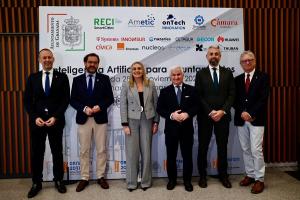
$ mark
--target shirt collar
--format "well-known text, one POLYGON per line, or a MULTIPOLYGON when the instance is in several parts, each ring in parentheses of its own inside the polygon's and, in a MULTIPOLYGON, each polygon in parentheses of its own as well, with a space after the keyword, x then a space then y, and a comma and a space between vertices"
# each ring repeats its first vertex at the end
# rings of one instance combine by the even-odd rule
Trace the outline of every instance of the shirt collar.
POLYGON ((219 70, 219 64, 218 66, 214 67, 210 65, 209 66, 210 70, 213 70, 215 68, 218 70, 219 70))
POLYGON ((47 71, 43 69, 42 72, 44 74, 47 72, 49 72, 49 76, 51 74, 53 74, 54 69, 52 68, 51 70, 47 71))
POLYGON ((86 78, 88 78, 90 74, 91 76, 92 74, 92 78, 94 78, 96 74, 97 73, 92 73, 94 74, 86 72, 86 78))
POLYGON ((247 77, 247 74, 250 74, 250 77, 253 77, 255 71, 255 67, 250 73, 246 73, 245 71, 245 77, 247 77))

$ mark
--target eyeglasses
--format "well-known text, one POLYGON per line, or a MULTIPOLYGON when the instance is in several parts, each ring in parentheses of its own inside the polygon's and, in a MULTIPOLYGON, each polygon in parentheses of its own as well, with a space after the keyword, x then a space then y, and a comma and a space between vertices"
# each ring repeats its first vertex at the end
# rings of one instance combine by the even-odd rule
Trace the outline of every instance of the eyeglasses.
POLYGON ((245 59, 247 60, 242 60, 240 61, 242 65, 243 64, 248 64, 252 62, 253 61, 255 60, 253 59, 245 59))

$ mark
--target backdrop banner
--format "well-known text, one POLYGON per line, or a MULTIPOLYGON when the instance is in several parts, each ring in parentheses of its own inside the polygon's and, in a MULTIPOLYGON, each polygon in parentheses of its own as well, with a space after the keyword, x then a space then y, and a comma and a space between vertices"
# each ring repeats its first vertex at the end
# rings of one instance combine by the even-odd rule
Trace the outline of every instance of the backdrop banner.
MULTIPOLYGON (((84 73, 83 57, 87 54, 93 52, 100 56, 100 66, 98 71, 110 76, 115 102, 109 109, 109 119, 107 135, 108 159, 106 172, 108 179, 114 179, 125 178, 126 169, 125 142, 120 119, 120 95, 122 83, 128 80, 131 64, 136 61, 140 61, 145 64, 148 77, 155 82, 158 91, 171 83, 168 70, 171 66, 180 65, 185 69, 185 83, 194 85, 196 72, 207 66, 206 53, 208 46, 218 43, 222 52, 221 65, 231 69, 235 76, 242 72, 239 66, 239 56, 244 49, 243 26, 243 10, 227 8, 191 8, 147 7, 54 7, 39 7, 39 41, 40 49, 49 47, 54 53, 55 58, 54 69, 67 74, 71 85, 74 77, 84 73)), ((73 180, 80 179, 80 170, 79 147, 75 118, 76 112, 70 105, 66 113, 66 126, 64 132, 64 151, 66 178, 73 180)), ((164 120, 160 119, 159 133, 153 136, 152 155, 153 177, 166 177, 166 154, 164 138, 164 120)), ((236 128, 231 122, 228 149, 228 174, 239 174, 244 172, 243 159, 236 128)), ((208 174, 217 174, 217 160, 215 138, 213 137, 209 148, 208 159, 208 174)), ((44 180, 52 180, 52 159, 49 146, 47 144, 44 167, 44 180)), ((195 130, 193 151, 194 165, 193 175, 197 176, 197 153, 198 145, 197 122, 194 117, 195 130)), ((96 179, 95 169, 96 165, 95 152, 95 147, 93 143, 91 154, 91 178, 96 179)), ((182 175, 182 159, 179 152, 177 163, 179 176, 182 175)))

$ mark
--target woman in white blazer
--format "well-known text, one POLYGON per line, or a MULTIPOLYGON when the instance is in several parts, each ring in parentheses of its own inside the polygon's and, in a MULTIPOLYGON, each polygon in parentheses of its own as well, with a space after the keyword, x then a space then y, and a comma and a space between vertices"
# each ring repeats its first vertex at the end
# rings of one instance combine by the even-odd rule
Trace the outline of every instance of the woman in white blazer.
POLYGON ((158 129, 159 117, 156 111, 157 100, 158 98, 154 82, 149 80, 146 76, 144 65, 140 62, 134 62, 131 66, 131 71, 129 81, 123 83, 121 92, 120 103, 120 107, 121 121, 125 135, 126 157, 126 176, 127 188, 130 192, 138 188, 137 181, 139 170, 139 158, 141 155, 141 187, 144 191, 152 186, 152 161, 151 157, 152 135, 156 133, 158 129))

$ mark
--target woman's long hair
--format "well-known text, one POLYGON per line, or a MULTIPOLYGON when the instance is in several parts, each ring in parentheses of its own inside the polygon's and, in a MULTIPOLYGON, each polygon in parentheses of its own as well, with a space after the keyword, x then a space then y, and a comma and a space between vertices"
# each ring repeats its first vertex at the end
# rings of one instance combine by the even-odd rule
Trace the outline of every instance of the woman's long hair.
POLYGON ((140 62, 138 61, 133 63, 132 62, 130 75, 129 80, 129 85, 130 87, 134 87, 134 78, 132 72, 133 70, 132 69, 133 65, 137 64, 141 66, 142 68, 143 73, 142 77, 144 86, 149 86, 149 80, 146 76, 146 73, 145 68, 143 64, 140 62))

